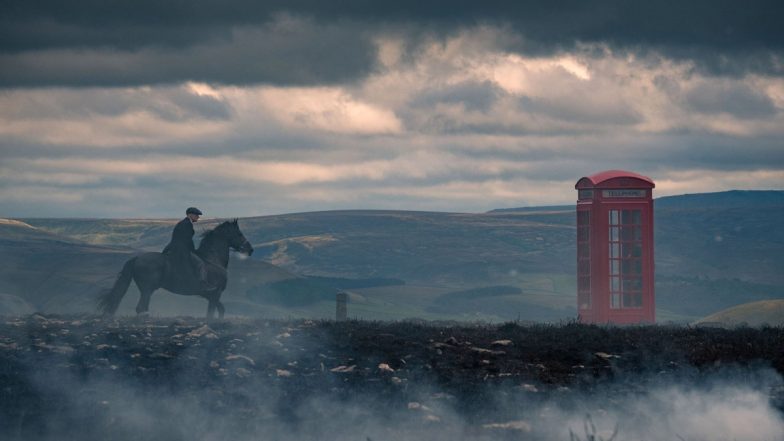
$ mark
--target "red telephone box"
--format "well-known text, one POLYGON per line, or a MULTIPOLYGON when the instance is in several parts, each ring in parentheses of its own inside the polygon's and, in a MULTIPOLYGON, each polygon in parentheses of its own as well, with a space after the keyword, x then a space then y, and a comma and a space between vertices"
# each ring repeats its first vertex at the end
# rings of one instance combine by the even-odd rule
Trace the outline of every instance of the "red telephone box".
POLYGON ((574 187, 578 190, 577 213, 577 293, 579 320, 585 323, 615 323, 619 324, 650 323, 655 322, 653 222, 653 204, 652 191, 656 184, 649 178, 632 172, 617 170, 610 170, 581 178, 574 187))

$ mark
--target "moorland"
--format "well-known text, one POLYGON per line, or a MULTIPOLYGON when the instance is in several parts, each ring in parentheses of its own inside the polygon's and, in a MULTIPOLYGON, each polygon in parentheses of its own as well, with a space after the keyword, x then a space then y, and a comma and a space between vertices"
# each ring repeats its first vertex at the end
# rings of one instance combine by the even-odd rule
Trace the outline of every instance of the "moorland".
POLYGON ((609 439, 614 426, 621 440, 724 439, 773 440, 784 434, 783 327, 726 329, 673 326, 610 327, 569 323, 558 325, 449 325, 403 321, 395 322, 232 319, 209 322, 191 318, 106 319, 89 315, 31 315, 0 319, 0 434, 7 440, 103 439, 230 440, 388 440, 411 439, 446 440, 540 440, 609 439))
MULTIPOLYGON (((274 318, 298 317, 325 318, 334 316, 334 294, 339 290, 348 291, 350 317, 377 320, 423 319, 502 322, 510 320, 555 322, 575 318, 575 244, 574 209, 571 205, 497 210, 485 213, 460 213, 358 210, 298 213, 241 218, 240 227, 257 250, 249 260, 233 254, 225 300, 229 314, 274 318)), ((784 231, 779 224, 784 215, 784 191, 733 191, 657 198, 655 204, 656 305, 658 322, 688 323, 737 305, 784 298, 784 231)), ((93 311, 95 298, 100 289, 110 285, 126 259, 142 251, 159 251, 168 241, 176 219, 5 219, 0 224, 0 313, 80 313, 93 311)), ((204 300, 175 296, 161 291, 153 297, 151 313, 161 315, 204 314, 204 300)), ((131 313, 137 299, 133 287, 120 309, 121 313, 131 313)), ((197 232, 214 227, 222 219, 206 219, 197 225, 197 232)))

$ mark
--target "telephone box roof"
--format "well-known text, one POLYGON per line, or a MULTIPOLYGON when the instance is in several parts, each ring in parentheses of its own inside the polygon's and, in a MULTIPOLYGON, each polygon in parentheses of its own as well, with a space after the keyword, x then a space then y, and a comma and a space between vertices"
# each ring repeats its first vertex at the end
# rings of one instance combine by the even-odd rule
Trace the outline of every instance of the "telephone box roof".
POLYGON ((634 179, 640 181, 639 183, 646 188, 654 188, 655 184, 651 178, 636 173, 622 170, 606 170, 590 176, 581 178, 575 185, 575 188, 603 187, 603 184, 612 184, 609 181, 619 178, 628 179, 634 179))

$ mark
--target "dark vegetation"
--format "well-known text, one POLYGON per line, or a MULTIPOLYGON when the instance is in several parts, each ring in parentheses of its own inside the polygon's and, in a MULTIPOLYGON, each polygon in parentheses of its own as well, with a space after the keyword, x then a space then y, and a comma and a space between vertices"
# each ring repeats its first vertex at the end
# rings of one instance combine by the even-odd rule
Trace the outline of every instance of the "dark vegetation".
MULTIPOLYGON (((784 375, 784 328, 726 329, 647 326, 618 328, 574 324, 522 326, 513 322, 501 325, 445 326, 407 322, 340 322, 232 320, 207 323, 187 318, 140 321, 37 315, 6 319, 0 321, 0 435, 6 440, 69 439, 202 439, 218 426, 217 438, 228 439, 236 433, 264 435, 264 439, 325 439, 304 431, 310 418, 331 418, 329 402, 337 405, 341 419, 354 412, 359 420, 385 415, 408 415, 411 426, 390 428, 402 435, 425 424, 446 431, 450 412, 480 435, 485 424, 513 420, 538 403, 568 401, 575 393, 594 395, 596 412, 612 409, 614 398, 624 394, 642 395, 657 384, 698 383, 715 374, 731 374, 736 385, 752 380, 752 370, 766 368, 784 375), (314 416, 313 402, 320 403, 314 416), (280 427, 285 436, 271 430, 280 427)), ((776 408, 784 412, 784 389, 779 385, 767 392, 776 408)), ((543 435, 535 420, 530 422, 526 440, 543 435)), ((494 433, 488 439, 506 435, 494 433)))

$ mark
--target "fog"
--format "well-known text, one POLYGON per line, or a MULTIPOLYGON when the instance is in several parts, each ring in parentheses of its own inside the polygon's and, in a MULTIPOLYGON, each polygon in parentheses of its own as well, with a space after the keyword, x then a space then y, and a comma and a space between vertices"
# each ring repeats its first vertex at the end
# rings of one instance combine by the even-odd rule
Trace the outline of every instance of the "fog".
MULTIPOLYGON (((566 405, 557 398, 527 404, 523 391, 498 400, 510 402, 509 407, 502 407, 502 418, 471 422, 426 385, 411 385, 410 395, 419 395, 423 400, 385 408, 375 397, 362 395, 340 400, 327 396, 312 397, 290 408, 285 392, 248 381, 237 381, 227 396, 207 389, 195 394, 169 393, 164 386, 158 391, 142 391, 119 378, 104 381, 54 377, 40 373, 35 375, 34 383, 42 392, 65 398, 59 409, 40 423, 41 439, 60 440, 65 434, 84 439, 255 440, 489 440, 507 436, 515 439, 568 440, 571 432, 583 440, 594 434, 609 439, 617 427, 617 440, 748 440, 772 441, 784 439, 784 421, 781 413, 771 407, 766 389, 774 384, 761 384, 756 388, 723 380, 706 387, 683 384, 666 385, 634 394, 614 395, 603 390, 573 398, 566 405), (253 416, 231 410, 236 403, 253 410, 253 416)), ((8 431, 9 439, 31 439, 37 437, 18 426, 8 431)), ((782 379, 770 377, 779 387, 782 379)))
MULTIPOLYGON (((21 344, 28 337, 31 351, 19 351, 3 363, 7 379, 19 374, 22 381, 12 387, 26 392, 18 403, 4 402, 0 417, 2 440, 116 439, 123 440, 495 440, 499 439, 532 440, 608 439, 625 440, 748 440, 772 441, 784 439, 784 422, 781 399, 784 381, 776 371, 763 365, 752 367, 731 366, 703 371, 687 367, 665 372, 618 373, 612 381, 600 381, 590 385, 562 385, 509 380, 449 387, 427 372, 410 372, 407 377, 379 364, 376 372, 358 378, 350 375, 356 369, 330 353, 323 343, 298 334, 299 329, 267 324, 252 332, 226 334, 219 328, 189 326, 189 333, 159 334, 166 326, 142 325, 124 330, 114 321, 101 328, 58 328, 44 323, 45 330, 83 340, 82 348, 41 342, 32 336, 15 338, 21 344), (124 343, 98 345, 101 333, 124 343), (179 352, 158 352, 160 347, 179 347, 179 352), (455 397, 455 387, 468 393, 455 397), (51 353, 42 359, 41 351, 51 353)), ((351 359, 359 372, 369 360, 351 359)), ((322 333, 337 339, 334 329, 322 333)))

